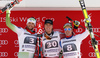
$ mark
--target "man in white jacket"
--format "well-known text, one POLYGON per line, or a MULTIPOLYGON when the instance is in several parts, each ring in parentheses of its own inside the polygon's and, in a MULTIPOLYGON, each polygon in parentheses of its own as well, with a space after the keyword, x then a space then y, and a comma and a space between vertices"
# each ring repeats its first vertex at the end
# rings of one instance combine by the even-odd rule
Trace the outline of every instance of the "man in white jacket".
POLYGON ((46 20, 45 21, 44 26, 45 32, 43 34, 43 43, 42 41, 43 45, 43 58, 59 58, 60 47, 59 43, 60 39, 60 34, 62 34, 58 31, 53 31, 53 21, 49 19, 48 19, 46 20))
POLYGON ((6 25, 13 31, 18 35, 19 47, 19 49, 18 58, 33 58, 34 56, 36 46, 37 42, 37 39, 35 31, 33 30, 36 24, 36 22, 35 18, 32 18, 32 17, 28 19, 27 18, 27 23, 25 28, 24 29, 20 27, 18 27, 10 22, 10 10, 7 10, 6 13, 6 25))
POLYGON ((80 48, 82 40, 84 40, 89 34, 89 32, 86 28, 85 32, 84 32, 81 34, 79 34, 75 36, 73 35, 73 31, 72 24, 68 23, 67 22, 64 26, 64 30, 66 37, 66 38, 61 39, 61 46, 63 53, 63 57, 66 58, 81 58, 80 52, 80 48))

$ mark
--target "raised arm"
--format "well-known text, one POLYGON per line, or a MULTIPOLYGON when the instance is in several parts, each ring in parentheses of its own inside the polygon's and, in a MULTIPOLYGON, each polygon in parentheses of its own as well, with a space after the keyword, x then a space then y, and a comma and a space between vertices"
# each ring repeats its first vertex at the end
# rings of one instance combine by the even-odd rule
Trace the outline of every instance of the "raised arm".
POLYGON ((6 13, 6 24, 12 31, 16 32, 15 27, 15 25, 11 23, 10 18, 10 10, 7 10, 6 13))
POLYGON ((76 35, 79 39, 80 41, 84 40, 89 34, 89 32, 86 28, 85 32, 81 33, 83 34, 76 35))
POLYGON ((6 25, 13 31, 19 35, 20 35, 22 31, 21 32, 22 28, 20 28, 11 23, 10 18, 10 10, 7 10, 6 13, 6 25))

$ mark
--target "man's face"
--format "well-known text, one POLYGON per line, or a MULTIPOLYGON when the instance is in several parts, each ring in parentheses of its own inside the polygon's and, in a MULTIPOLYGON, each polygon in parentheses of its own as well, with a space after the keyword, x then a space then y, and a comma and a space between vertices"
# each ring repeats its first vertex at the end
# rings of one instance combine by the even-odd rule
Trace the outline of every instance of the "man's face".
POLYGON ((49 34, 52 32, 53 27, 54 26, 48 23, 47 22, 44 26, 46 32, 49 34))
POLYGON ((35 26, 33 22, 29 22, 28 24, 27 22, 27 27, 29 30, 33 30, 33 29, 35 26))
POLYGON ((66 37, 67 36, 71 36, 73 31, 71 27, 70 26, 66 26, 64 29, 66 37))

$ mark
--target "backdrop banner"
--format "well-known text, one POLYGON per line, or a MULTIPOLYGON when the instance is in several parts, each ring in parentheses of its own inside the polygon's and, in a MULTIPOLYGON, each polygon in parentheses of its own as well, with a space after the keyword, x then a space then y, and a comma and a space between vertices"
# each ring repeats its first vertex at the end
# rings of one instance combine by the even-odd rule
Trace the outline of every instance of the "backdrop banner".
MULTIPOLYGON (((42 22, 44 26, 44 22, 46 19, 50 19, 54 21, 54 25, 53 27, 54 31, 58 31, 63 32, 63 25, 68 22, 68 19, 65 17, 67 16, 74 20, 76 20, 80 21, 81 25, 84 27, 85 27, 84 22, 84 18, 83 14, 81 10, 77 11, 72 10, 74 11, 66 10, 67 11, 58 10, 60 11, 53 10, 51 11, 47 10, 47 11, 45 10, 43 11, 12 11, 11 14, 10 18, 12 23, 17 26, 20 27, 25 28, 27 20, 30 17, 32 17, 36 18, 37 22, 42 22)), ((6 13, 5 13, 1 15, 0 16, 0 58, 17 58, 19 47, 17 34, 13 32, 13 31, 6 26, 6 22, 5 21, 6 17, 6 13)), ((93 47, 92 48, 90 36, 89 36, 85 39, 84 39, 81 45, 81 54, 82 58, 96 58, 96 57, 93 47)), ((93 26, 93 32, 96 34, 100 35, 100 10, 89 10, 88 13, 91 14, 91 21, 92 19, 91 23, 93 26)), ((85 31, 85 30, 80 27, 75 31, 76 36, 78 34, 80 34, 85 31)), ((95 37, 98 42, 99 49, 100 51, 100 38, 96 36, 95 37)), ((35 31, 37 30, 35 27, 35 31)))

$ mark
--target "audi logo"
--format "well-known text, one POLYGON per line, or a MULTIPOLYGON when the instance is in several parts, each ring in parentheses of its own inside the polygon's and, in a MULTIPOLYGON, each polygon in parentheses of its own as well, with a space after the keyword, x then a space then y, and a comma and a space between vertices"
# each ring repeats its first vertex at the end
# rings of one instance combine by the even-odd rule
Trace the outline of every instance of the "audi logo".
POLYGON ((16 40, 14 41, 15 47, 19 47, 19 42, 20 41, 16 40))
POLYGON ((100 33, 100 28, 92 28, 93 32, 98 33, 100 33))
POLYGON ((16 57, 18 57, 18 52, 15 52, 14 55, 16 57))
POLYGON ((0 28, 0 33, 7 33, 8 31, 8 29, 6 28, 0 28))
POLYGON ((7 57, 8 55, 8 53, 6 52, 0 52, 0 57, 7 57))
POLYGON ((7 45, 8 43, 8 41, 6 40, 0 40, 0 45, 7 45))
POLYGON ((16 40, 15 39, 14 44, 19 44, 18 40, 16 40))
MULTIPOLYGON (((89 45, 93 46, 91 44, 91 40, 89 40, 88 44, 89 42, 89 45)), ((100 44, 100 40, 97 40, 98 44, 99 46, 100 44)))
POLYGON ((100 45, 100 40, 96 40, 98 41, 98 45, 100 45))
POLYGON ((89 55, 89 57, 96 57, 96 56, 95 52, 91 52, 87 55, 89 55))
POLYGON ((78 28, 76 31, 76 33, 80 33, 84 31, 83 30, 82 28, 78 28))

